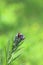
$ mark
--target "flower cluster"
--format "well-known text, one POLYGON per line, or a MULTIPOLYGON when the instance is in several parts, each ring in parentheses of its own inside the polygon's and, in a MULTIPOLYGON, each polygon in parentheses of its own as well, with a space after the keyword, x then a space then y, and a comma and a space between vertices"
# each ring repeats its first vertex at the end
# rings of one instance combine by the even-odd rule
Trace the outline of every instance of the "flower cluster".
POLYGON ((12 49, 18 46, 22 40, 23 41, 25 39, 24 35, 21 33, 17 33, 17 34, 14 38, 12 49))

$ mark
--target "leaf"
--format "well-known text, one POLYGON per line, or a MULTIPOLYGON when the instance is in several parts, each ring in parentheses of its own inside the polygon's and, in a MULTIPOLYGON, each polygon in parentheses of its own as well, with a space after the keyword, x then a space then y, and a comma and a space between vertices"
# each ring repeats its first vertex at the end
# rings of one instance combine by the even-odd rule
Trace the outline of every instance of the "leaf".
POLYGON ((8 65, 10 64, 20 56, 22 54, 20 54, 16 57, 11 59, 8 63, 8 65))

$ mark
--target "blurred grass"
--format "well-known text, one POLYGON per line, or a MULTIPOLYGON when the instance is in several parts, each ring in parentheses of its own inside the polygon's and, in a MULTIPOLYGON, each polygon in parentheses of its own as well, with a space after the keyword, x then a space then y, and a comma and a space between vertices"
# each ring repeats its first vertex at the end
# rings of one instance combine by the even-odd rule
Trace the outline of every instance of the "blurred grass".
POLYGON ((24 34, 26 38, 23 45, 21 46, 24 47, 24 48, 22 56, 21 56, 16 60, 14 60, 16 61, 11 64, 14 65, 14 64, 17 65, 43 65, 43 1, 41 0, 0 0, 0 49, 2 46, 2 49, 4 45, 7 45, 7 42, 10 38, 10 41, 12 36, 13 38, 13 34, 14 35, 18 32, 22 32, 24 34))

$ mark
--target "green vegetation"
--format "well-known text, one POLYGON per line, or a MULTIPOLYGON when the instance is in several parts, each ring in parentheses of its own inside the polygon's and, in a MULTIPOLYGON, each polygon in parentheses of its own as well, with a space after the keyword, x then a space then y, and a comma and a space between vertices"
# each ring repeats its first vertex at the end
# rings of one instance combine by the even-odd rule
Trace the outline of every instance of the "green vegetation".
POLYGON ((22 55, 10 64, 11 65, 43 65, 43 1, 41 0, 0 0, 0 59, 1 61, 1 57, 2 59, 3 57, 2 62, 0 62, 0 65, 6 65, 6 57, 5 50, 6 52, 5 46, 7 48, 8 41, 9 39, 11 44, 12 43, 12 39, 15 35, 16 33, 20 32, 24 34, 26 39, 25 40, 23 44, 21 45, 22 51, 21 49, 19 53, 16 54, 22 53, 20 54, 22 55))

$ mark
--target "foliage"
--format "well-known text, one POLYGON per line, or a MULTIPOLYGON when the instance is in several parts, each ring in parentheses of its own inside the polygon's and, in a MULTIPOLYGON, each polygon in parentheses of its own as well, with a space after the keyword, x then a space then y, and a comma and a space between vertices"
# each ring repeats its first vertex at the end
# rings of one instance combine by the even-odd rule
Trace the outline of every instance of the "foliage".
POLYGON ((23 38, 24 36, 20 34, 20 36, 22 36, 22 40, 21 37, 18 37, 18 35, 17 34, 14 40, 11 40, 11 43, 10 43, 10 40, 8 42, 7 46, 5 46, 4 47, 0 49, 0 63, 1 65, 11 65, 12 62, 21 55, 21 53, 18 54, 17 52, 19 52, 22 49, 20 47, 23 42, 24 38, 23 38), (16 41, 14 42, 14 41, 16 41), (18 42, 18 41, 20 41, 18 42), (18 39, 18 40, 17 39, 18 39), (20 40, 19 40, 20 39, 20 40), (17 53, 17 54, 16 53, 17 53), (15 56, 15 57, 14 57, 15 56))

